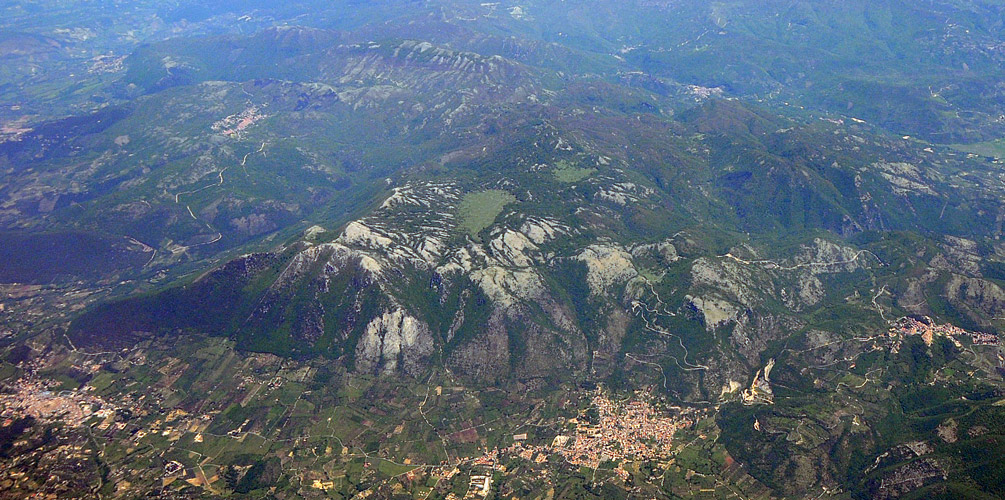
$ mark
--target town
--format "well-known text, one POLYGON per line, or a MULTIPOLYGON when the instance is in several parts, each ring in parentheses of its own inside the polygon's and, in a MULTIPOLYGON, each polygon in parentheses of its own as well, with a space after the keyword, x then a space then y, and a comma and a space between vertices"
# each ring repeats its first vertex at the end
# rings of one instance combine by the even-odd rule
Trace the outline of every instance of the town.
POLYGON ((907 337, 919 334, 927 345, 931 345, 936 337, 941 336, 949 339, 960 346, 959 338, 968 338, 973 345, 981 346, 998 345, 1000 340, 997 334, 969 331, 950 324, 936 324, 933 319, 927 316, 906 316, 898 319, 890 330, 890 337, 907 337))
POLYGON ((673 436, 677 431, 691 426, 701 418, 702 411, 688 408, 673 408, 673 415, 665 415, 644 399, 645 395, 640 393, 635 394, 636 399, 628 401, 616 401, 604 396, 599 389, 590 406, 577 417, 566 422, 573 427, 572 435, 561 434, 554 437, 550 444, 537 446, 524 444, 525 435, 514 435, 514 444, 504 451, 538 463, 546 462, 550 454, 556 454, 570 464, 597 469, 606 461, 618 464, 614 471, 623 479, 627 479, 628 473, 620 466, 623 460, 660 461, 667 458, 673 449, 673 436))

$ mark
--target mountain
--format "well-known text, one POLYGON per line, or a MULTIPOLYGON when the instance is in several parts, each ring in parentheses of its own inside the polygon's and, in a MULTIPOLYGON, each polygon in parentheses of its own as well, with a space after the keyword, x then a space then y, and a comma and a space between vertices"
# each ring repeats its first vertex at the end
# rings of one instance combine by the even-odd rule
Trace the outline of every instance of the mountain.
MULTIPOLYGON (((39 77, 58 87, 84 44, 116 49, 114 68, 73 81, 100 104, 66 115, 81 96, 40 99, 6 76, 0 87, 31 102, 32 114, 0 122, 0 255, 3 411, 11 420, 0 429, 0 498, 43 492, 90 497, 254 498, 357 497, 677 498, 708 493, 761 498, 998 498, 1005 473, 996 461, 1005 378, 1000 348, 1005 290, 1001 164, 1002 7, 986 2, 676 2, 439 2, 174 3, 123 7, 163 24, 128 43, 101 35, 64 42, 36 16, 9 17, 33 48, 3 56, 47 68, 39 77)), ((104 14, 83 8, 79 22, 101 24, 104 14)))

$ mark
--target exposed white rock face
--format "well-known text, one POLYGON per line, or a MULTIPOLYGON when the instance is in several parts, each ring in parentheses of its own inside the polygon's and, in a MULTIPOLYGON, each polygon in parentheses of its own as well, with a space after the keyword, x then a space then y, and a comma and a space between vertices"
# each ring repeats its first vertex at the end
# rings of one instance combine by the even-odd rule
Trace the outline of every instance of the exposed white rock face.
POLYGON ((825 286, 818 276, 842 272, 848 273, 877 264, 877 258, 873 254, 817 238, 811 244, 802 246, 798 254, 786 259, 776 260, 754 259, 747 260, 728 253, 720 260, 699 257, 692 266, 691 272, 695 284, 716 288, 725 293, 729 300, 746 308, 754 308, 759 301, 758 296, 766 292, 783 301, 787 307, 796 310, 819 303, 826 294, 825 286), (783 277, 787 280, 795 280, 791 288, 778 288, 770 281, 770 276, 783 277))
POLYGON ((541 278, 537 273, 527 269, 512 269, 496 266, 486 268, 473 271, 469 276, 492 301, 501 306, 506 307, 513 306, 521 300, 531 300, 542 296, 545 292, 545 288, 541 278))
POLYGON ((742 399, 745 405, 760 404, 773 404, 773 392, 770 383, 770 373, 776 363, 773 357, 764 367, 757 372, 749 388, 745 390, 742 395, 742 399))
POLYGON ((603 187, 598 190, 596 196, 598 199, 614 203, 618 205, 624 206, 631 202, 636 202, 643 198, 650 196, 655 193, 652 189, 645 187, 639 186, 631 182, 619 182, 611 185, 607 187, 603 187))
POLYGON ((276 289, 284 287, 307 272, 314 263, 318 262, 322 254, 325 250, 326 245, 319 245, 310 247, 296 254, 274 283, 269 288, 276 289))
POLYGON ((368 87, 354 88, 338 92, 338 96, 339 100, 352 106, 354 110, 378 107, 386 101, 396 98, 400 99, 410 97, 410 93, 406 90, 392 85, 373 85, 368 87))
POLYGON ((723 299, 716 297, 698 297, 686 296, 685 299, 689 301, 694 307, 702 313, 705 322, 706 328, 711 329, 724 325, 731 321, 735 320, 739 311, 733 304, 723 299))
POLYGON ((532 300, 543 295, 545 290, 542 279, 531 267, 542 261, 538 244, 568 232, 568 228, 555 221, 543 218, 528 218, 519 231, 507 228, 499 229, 485 246, 472 242, 461 248, 449 248, 447 242, 457 222, 452 212, 461 199, 461 193, 454 185, 426 183, 397 188, 373 216, 349 224, 337 243, 356 249, 358 254, 377 271, 405 263, 435 270, 440 274, 465 273, 497 306, 505 308, 526 300, 532 300))
POLYGON ((446 274, 456 272, 468 272, 472 270, 474 263, 472 253, 466 248, 462 248, 452 253, 447 263, 437 268, 437 272, 441 274, 446 274))
POLYGON ((1000 314, 1005 307, 1005 291, 992 281, 978 278, 973 278, 954 274, 949 280, 945 287, 945 295, 960 302, 967 307, 976 310, 987 316, 994 317, 1000 314))
POLYGON ((575 258, 587 264, 588 270, 587 280, 592 294, 601 295, 616 284, 627 282, 638 275, 628 252, 622 248, 611 244, 594 244, 585 249, 575 258))
POLYGON ((716 261, 703 257, 696 260, 692 266, 691 272, 695 285, 706 285, 727 292, 735 298, 738 303, 750 308, 756 301, 757 294, 751 291, 747 284, 758 285, 757 280, 751 270, 746 269, 743 264, 730 261, 716 261))
POLYGON ((430 235, 423 238, 416 249, 421 258, 428 264, 434 264, 440 260, 444 253, 446 245, 442 240, 434 236, 430 235))
POLYGON ((366 372, 376 372, 387 375, 394 374, 399 368, 409 374, 415 374, 422 361, 433 353, 433 340, 428 328, 424 323, 409 315, 399 308, 375 318, 367 325, 365 332, 356 347, 356 364, 358 370, 366 372))
MULTIPOLYGON (((334 242, 309 246, 297 254, 272 286, 276 292, 299 280, 312 277, 319 264, 324 264, 318 293, 328 292, 331 281, 342 273, 363 270, 363 286, 377 286, 394 305, 393 295, 387 287, 388 271, 406 266, 431 268, 445 259, 446 241, 454 225, 451 206, 459 200, 458 191, 451 186, 430 183, 399 189, 372 215, 350 223, 334 242)), ((395 305, 375 317, 358 318, 367 325, 355 347, 356 363, 358 371, 387 375, 403 374, 414 375, 419 373, 433 351, 433 339, 428 326, 417 318, 407 314, 401 306, 395 305)))
POLYGON ((360 265, 366 270, 374 274, 382 272, 381 264, 375 259, 367 255, 360 255, 360 265))
POLYGON ((357 221, 353 221, 345 229, 340 239, 349 244, 353 244, 363 246, 370 248, 381 248, 390 246, 393 242, 390 238, 375 232, 363 222, 357 221))
MULTIPOLYGON (((798 297, 801 302, 806 305, 814 305, 821 301, 825 295, 826 291, 822 282, 814 275, 809 273, 805 273, 799 278, 798 287, 798 297)), ((790 307, 796 308, 796 305, 790 305, 790 307)))
POLYGON ((403 206, 423 207, 430 208, 437 201, 436 198, 450 198, 453 194, 452 187, 448 184, 442 184, 428 183, 421 185, 409 185, 393 188, 393 194, 382 203, 380 209, 388 209, 403 206))
POLYGON ((523 233, 507 229, 505 229, 489 242, 489 249, 491 256, 502 264, 517 267, 528 267, 534 263, 529 253, 538 251, 538 247, 527 238, 523 233))
POLYGON ((881 163, 872 164, 873 168, 879 170, 880 175, 892 184, 893 188, 893 192, 901 195, 914 193, 919 194, 925 194, 931 196, 939 196, 931 186, 921 170, 916 166, 906 163, 881 163))
POLYGON ((382 268, 388 268, 398 264, 406 264, 427 268, 440 265, 447 256, 447 241, 456 223, 452 209, 460 200, 460 191, 453 185, 442 183, 424 183, 395 188, 394 192, 373 215, 350 223, 336 242, 354 248, 369 256, 382 268))
POLYGON ((648 255, 657 257, 665 264, 670 264, 680 259, 676 248, 669 239, 658 243, 636 245, 631 247, 631 254, 635 257, 642 257, 648 255))
POLYGON ((805 267, 816 273, 833 272, 852 272, 862 268, 869 262, 875 262, 876 258, 868 253, 864 253, 851 247, 839 245, 830 241, 816 238, 811 246, 804 247, 802 252, 794 258, 796 265, 805 267))
POLYGON ((980 276, 982 266, 985 260, 980 254, 977 243, 972 240, 946 235, 944 243, 940 245, 944 253, 936 256, 930 262, 931 266, 952 272, 972 276, 980 276))
POLYGON ((521 225, 520 231, 535 244, 540 245, 546 242, 554 239, 561 234, 566 234, 570 231, 568 227, 552 219, 533 217, 535 218, 529 218, 521 225))
POLYGON ((303 237, 306 239, 311 239, 325 233, 327 231, 323 227, 318 225, 314 225, 307 229, 304 233, 303 237))
MULTIPOLYGON (((546 261, 540 246, 575 231, 552 218, 525 216, 517 228, 501 225, 494 228, 485 244, 469 239, 458 246, 456 211, 464 192, 451 184, 419 183, 397 188, 374 213, 349 224, 334 242, 308 246, 293 259, 278 282, 291 283, 304 278, 313 278, 319 264, 324 264, 322 287, 326 293, 341 273, 363 271, 364 287, 377 286, 392 306, 377 315, 359 318, 366 328, 354 348, 357 371, 383 375, 418 374, 434 351, 432 333, 428 325, 408 314, 396 299, 391 282, 400 270, 415 268, 436 272, 443 281, 465 286, 468 278, 490 301, 491 317, 484 333, 466 343, 452 361, 477 373, 480 365, 505 367, 509 360, 508 330, 515 328, 542 351, 526 356, 527 367, 549 367, 558 356, 568 363, 585 359, 587 348, 575 321, 562 305, 553 300, 537 267, 546 261), (545 328, 526 325, 529 304, 541 304, 555 327, 545 328)), ((613 284, 627 281, 636 276, 629 252, 609 243, 588 248, 580 256, 590 269, 590 288, 601 294, 613 284)), ((458 326, 463 319, 462 313, 453 320, 458 326)))
POLYGON ((388 101, 410 102, 427 92, 436 92, 442 96, 435 107, 427 108, 428 98, 414 106, 449 124, 452 118, 479 108, 468 104, 488 99, 482 96, 492 90, 494 100, 501 99, 518 102, 535 93, 534 82, 526 78, 527 68, 518 63, 499 56, 486 57, 475 53, 458 51, 424 42, 407 40, 382 49, 380 44, 339 45, 332 50, 339 55, 336 63, 323 68, 320 80, 340 83, 345 90, 338 93, 339 99, 355 109, 372 109, 384 105, 388 101))
POLYGON ((330 255, 325 263, 325 276, 330 276, 340 271, 350 262, 356 262, 365 270, 370 273, 371 278, 375 278, 382 272, 382 266, 375 258, 361 251, 350 248, 336 241, 324 244, 309 247, 295 255, 287 267, 283 271, 270 288, 275 289, 281 288, 303 276, 330 251, 330 255))
POLYGON ((721 399, 728 394, 732 394, 743 388, 743 384, 741 382, 733 380, 729 380, 728 383, 723 385, 719 397, 721 399))

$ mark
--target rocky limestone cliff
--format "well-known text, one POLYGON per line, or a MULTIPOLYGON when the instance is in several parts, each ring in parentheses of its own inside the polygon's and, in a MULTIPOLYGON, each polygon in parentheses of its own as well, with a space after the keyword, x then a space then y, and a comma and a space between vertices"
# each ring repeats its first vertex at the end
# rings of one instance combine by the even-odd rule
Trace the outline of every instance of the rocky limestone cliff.
POLYGON ((358 342, 355 352, 356 369, 363 372, 374 372, 387 375, 395 374, 399 369, 409 375, 418 375, 434 350, 433 341, 428 326, 408 314, 401 309, 391 310, 370 321, 363 336, 358 342))

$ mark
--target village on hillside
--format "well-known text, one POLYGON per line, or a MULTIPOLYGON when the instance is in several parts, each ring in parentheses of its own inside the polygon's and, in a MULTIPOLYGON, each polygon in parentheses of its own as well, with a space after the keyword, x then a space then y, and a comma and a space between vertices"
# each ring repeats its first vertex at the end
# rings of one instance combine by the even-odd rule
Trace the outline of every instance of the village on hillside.
POLYGON ((951 324, 938 324, 931 318, 927 316, 907 316, 897 319, 889 331, 890 337, 907 337, 919 334, 927 345, 931 345, 936 337, 946 337, 959 346, 961 338, 969 339, 973 345, 998 345, 1000 340, 997 334, 973 331, 967 330, 951 324))

